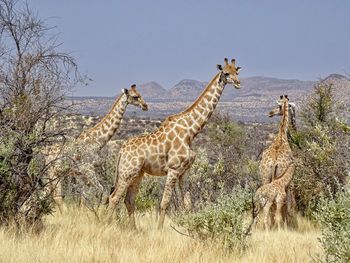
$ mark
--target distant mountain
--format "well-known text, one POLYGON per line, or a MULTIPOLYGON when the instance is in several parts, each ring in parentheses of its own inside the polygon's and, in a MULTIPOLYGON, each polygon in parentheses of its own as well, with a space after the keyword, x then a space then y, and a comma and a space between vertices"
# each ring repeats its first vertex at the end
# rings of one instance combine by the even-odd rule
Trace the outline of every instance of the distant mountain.
MULTIPOLYGON (((280 95, 288 95, 292 102, 296 103, 298 111, 305 100, 311 93, 316 81, 305 81, 293 79, 282 79, 258 76, 257 77, 241 78, 241 89, 235 89, 232 85, 228 85, 225 89, 218 106, 219 111, 227 112, 237 120, 250 121, 272 121, 267 117, 267 113, 275 104, 280 95)), ((131 115, 157 117, 163 118, 170 115, 181 111, 188 107, 201 93, 207 84, 206 82, 188 79, 184 79, 169 90, 164 89, 161 85, 153 81, 139 85, 139 90, 149 105, 149 111, 145 112, 133 107, 129 107, 127 114, 131 115)), ((76 108, 78 112, 85 114, 105 114, 114 102, 115 98, 95 98, 88 97, 80 99, 76 108)), ((350 79, 342 75, 336 74, 331 74, 323 80, 334 84, 334 95, 338 102, 344 103, 350 106, 350 79)), ((67 100, 77 100, 77 98, 67 98, 67 100)))
POLYGON ((238 92, 236 92, 231 89, 226 95, 226 99, 234 99, 238 96, 247 97, 259 97, 260 100, 262 96, 268 99, 277 97, 281 95, 288 95, 295 100, 297 100, 306 93, 310 91, 315 83, 314 81, 304 81, 293 79, 280 79, 276 78, 256 76, 258 77, 254 77, 244 78, 241 81, 241 90, 238 92))
MULTIPOLYGON (((230 85, 226 87, 221 100, 224 101, 233 101, 240 97, 251 97, 249 96, 260 98, 266 96, 277 96, 285 94, 299 98, 303 93, 307 92, 311 89, 315 82, 311 81, 305 81, 290 79, 281 79, 265 77, 250 77, 241 79, 242 84, 241 89, 237 90, 230 85)), ((175 100, 192 101, 198 97, 206 86, 208 82, 204 82, 195 80, 186 79, 181 81, 169 90, 169 98, 175 100)))
POLYGON ((145 100, 163 99, 168 98, 169 95, 167 90, 162 87, 161 85, 154 81, 152 81, 142 84, 139 85, 139 91, 142 95, 145 100))
POLYGON ((324 79, 324 81, 344 80, 349 80, 349 78, 343 75, 334 73, 332 74, 331 74, 324 79))
POLYGON ((350 80, 348 77, 338 74, 331 74, 324 79, 325 82, 333 85, 333 89, 334 89, 333 93, 335 98, 341 103, 346 104, 344 105, 350 106, 350 80))
POLYGON ((192 100, 196 98, 202 91, 206 86, 206 84, 208 83, 195 80, 188 79, 184 79, 178 83, 173 87, 169 90, 170 96, 171 99, 192 100))

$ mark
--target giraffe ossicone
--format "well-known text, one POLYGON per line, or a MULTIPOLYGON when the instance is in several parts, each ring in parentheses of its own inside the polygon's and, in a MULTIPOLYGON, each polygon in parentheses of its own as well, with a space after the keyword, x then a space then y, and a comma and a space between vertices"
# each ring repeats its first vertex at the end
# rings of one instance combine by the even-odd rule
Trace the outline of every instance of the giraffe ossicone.
POLYGON ((241 68, 236 66, 234 58, 229 64, 228 59, 224 59, 224 66, 218 65, 217 67, 219 71, 209 83, 194 103, 186 109, 180 113, 167 117, 158 129, 152 133, 147 135, 134 137, 127 140, 123 143, 117 158, 116 182, 115 187, 109 198, 108 217, 112 217, 116 206, 126 192, 124 201, 129 215, 131 227, 135 227, 135 220, 134 216, 136 195, 144 173, 155 176, 167 176, 161 203, 158 228, 162 227, 164 223, 165 215, 176 181, 178 180, 182 201, 184 196, 183 189, 183 178, 186 172, 188 171, 195 159, 196 153, 191 149, 191 144, 196 135, 200 132, 212 114, 217 105, 226 84, 230 84, 239 89, 241 85, 237 75, 241 68))

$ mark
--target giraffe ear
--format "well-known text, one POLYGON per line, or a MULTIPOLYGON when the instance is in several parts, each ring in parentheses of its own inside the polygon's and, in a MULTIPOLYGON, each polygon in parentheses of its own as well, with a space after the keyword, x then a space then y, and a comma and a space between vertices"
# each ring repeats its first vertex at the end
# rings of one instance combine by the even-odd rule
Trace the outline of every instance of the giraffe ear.
POLYGON ((122 91, 124 94, 128 94, 128 89, 122 89, 122 91))
POLYGON ((221 71, 222 69, 223 71, 222 65, 218 64, 217 65, 217 69, 221 71))
POLYGON ((242 68, 241 67, 237 67, 236 70, 237 74, 238 73, 240 72, 242 68))

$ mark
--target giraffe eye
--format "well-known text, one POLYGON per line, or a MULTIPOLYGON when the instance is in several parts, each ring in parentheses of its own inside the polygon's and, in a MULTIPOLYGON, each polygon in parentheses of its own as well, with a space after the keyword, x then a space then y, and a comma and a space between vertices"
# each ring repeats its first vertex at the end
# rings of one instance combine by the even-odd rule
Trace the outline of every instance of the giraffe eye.
POLYGON ((139 97, 137 96, 133 96, 133 97, 134 100, 138 100, 139 97))

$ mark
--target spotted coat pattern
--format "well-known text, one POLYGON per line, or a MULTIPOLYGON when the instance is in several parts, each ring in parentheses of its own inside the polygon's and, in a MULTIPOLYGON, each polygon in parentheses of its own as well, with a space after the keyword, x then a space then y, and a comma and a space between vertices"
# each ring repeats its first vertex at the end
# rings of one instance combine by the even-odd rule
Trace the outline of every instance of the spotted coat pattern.
POLYGON ((237 88, 241 87, 238 78, 238 73, 240 68, 236 68, 234 59, 229 63, 225 58, 225 67, 218 65, 219 72, 210 82, 199 97, 192 105, 182 112, 168 117, 155 132, 147 135, 134 137, 124 142, 117 158, 117 165, 115 189, 111 194, 109 198, 109 219, 113 216, 114 210, 126 191, 124 202, 128 211, 131 226, 135 228, 134 210, 135 212, 135 198, 143 176, 145 173, 155 176, 167 176, 164 190, 160 207, 160 212, 158 228, 162 227, 164 222, 166 210, 170 201, 174 186, 178 179, 181 198, 183 201, 183 178, 186 172, 188 171, 195 159, 195 152, 191 149, 191 144, 196 135, 200 132, 212 114, 218 102, 226 84, 232 84, 237 88))

